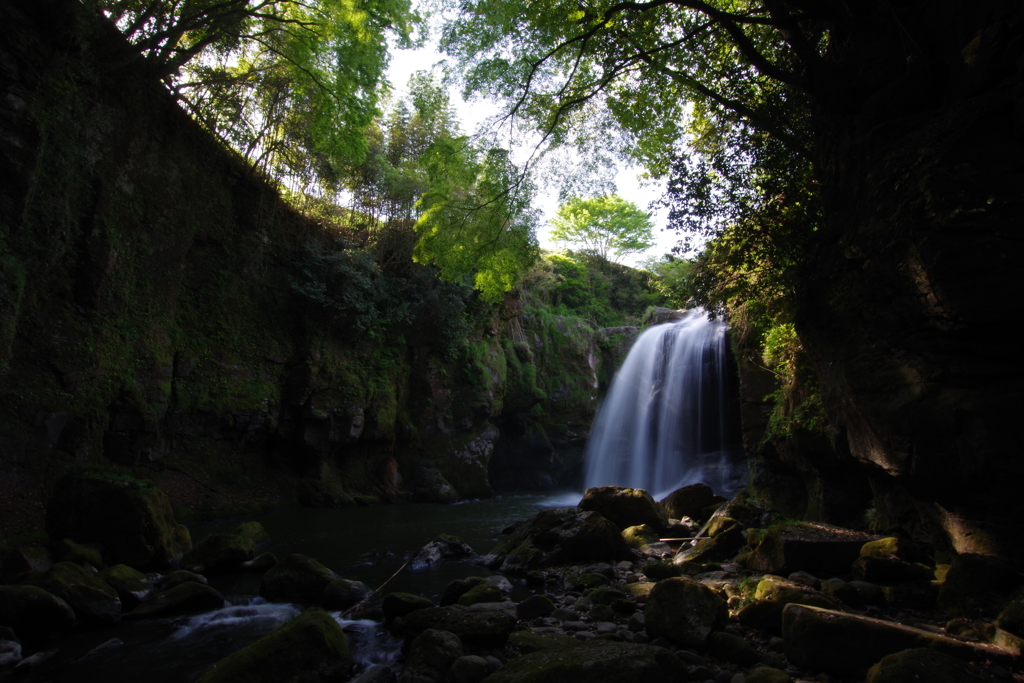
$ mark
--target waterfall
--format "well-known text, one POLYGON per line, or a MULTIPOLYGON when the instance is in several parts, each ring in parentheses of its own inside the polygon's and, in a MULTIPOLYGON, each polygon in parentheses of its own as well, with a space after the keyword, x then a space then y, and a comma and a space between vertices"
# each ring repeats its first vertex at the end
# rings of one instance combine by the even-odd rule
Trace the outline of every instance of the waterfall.
POLYGON ((709 319, 702 308, 689 311, 680 320, 648 328, 637 340, 614 379, 595 419, 585 454, 585 487, 611 485, 642 488, 659 497, 685 485, 704 481, 720 494, 729 495, 743 485, 746 475, 745 458, 739 437, 738 404, 730 382, 724 322, 709 319))

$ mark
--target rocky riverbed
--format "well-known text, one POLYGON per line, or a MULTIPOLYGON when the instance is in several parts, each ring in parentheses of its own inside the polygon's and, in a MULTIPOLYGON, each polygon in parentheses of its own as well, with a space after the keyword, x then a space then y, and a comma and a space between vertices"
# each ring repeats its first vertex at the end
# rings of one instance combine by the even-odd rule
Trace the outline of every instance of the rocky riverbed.
POLYGON ((560 683, 584 677, 590 683, 633 681, 653 682, 782 683, 789 681, 896 683, 915 681, 1023 681, 1024 606, 1021 575, 998 557, 950 555, 909 539, 783 519, 744 495, 725 502, 697 484, 656 502, 643 490, 606 487, 588 490, 578 506, 547 509, 507 529, 507 538, 483 558, 457 538, 443 535, 410 559, 409 566, 472 560, 501 574, 453 580, 438 598, 406 592, 376 591, 302 554, 275 557, 265 530, 255 521, 209 537, 193 549, 185 531, 161 513, 159 493, 122 487, 125 500, 148 501, 149 543, 103 545, 81 537, 88 525, 80 520, 78 538, 10 552, 3 562, 5 585, 0 586, 0 676, 13 680, 71 680, 85 666, 130 645, 110 638, 73 662, 59 655, 65 633, 101 632, 124 619, 143 629, 172 622, 181 634, 231 619, 263 619, 270 633, 247 645, 229 640, 216 645, 226 657, 190 677, 202 681, 351 681, 361 683, 560 683), (259 597, 254 604, 231 605, 206 578, 243 572, 259 576, 259 597), (136 564, 110 561, 130 550, 136 554, 136 564), (166 541, 152 526, 163 518, 166 541))

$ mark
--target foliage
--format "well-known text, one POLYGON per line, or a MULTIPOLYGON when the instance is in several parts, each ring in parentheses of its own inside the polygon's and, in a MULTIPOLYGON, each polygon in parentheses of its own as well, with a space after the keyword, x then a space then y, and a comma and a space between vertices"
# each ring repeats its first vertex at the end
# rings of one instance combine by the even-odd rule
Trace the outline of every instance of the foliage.
POLYGON ((792 437, 796 430, 821 431, 827 425, 820 394, 815 377, 807 368, 802 345, 794 327, 791 323, 776 323, 765 332, 762 339, 762 359, 766 367, 772 371, 778 379, 776 389, 767 399, 773 406, 764 440, 792 437))
POLYGON ((603 258, 616 262, 624 256, 646 250, 654 244, 652 229, 651 214, 641 211, 635 204, 615 195, 603 195, 590 198, 575 197, 560 206, 551 224, 551 237, 554 241, 578 245, 582 251, 593 253, 603 258))
POLYGON ((668 254, 661 259, 651 259, 643 264, 643 268, 652 274, 651 286, 666 299, 666 304, 671 307, 678 308, 686 308, 690 306, 695 293, 693 287, 693 281, 695 266, 694 262, 668 254))
POLYGON ((594 254, 564 251, 544 254, 525 277, 522 286, 528 302, 535 307, 547 307, 560 314, 585 317, 593 327, 611 327, 637 324, 646 307, 663 303, 664 299, 652 288, 649 273, 614 263, 594 254))
POLYGON ((277 177, 293 176, 305 185, 314 177, 329 179, 347 157, 360 157, 366 148, 361 131, 375 115, 383 77, 388 62, 387 39, 408 45, 410 32, 418 20, 407 0, 314 0, 305 3, 288 0, 190 0, 184 3, 168 0, 93 0, 98 9, 115 24, 139 52, 151 70, 198 120, 259 166, 267 168, 277 177))
POLYGON ((466 138, 440 138, 426 151, 425 160, 429 188, 422 196, 419 206, 422 212, 415 226, 419 239, 416 249, 416 260, 439 266, 443 278, 450 281, 470 279, 485 300, 496 302, 515 287, 537 257, 535 230, 538 212, 531 206, 533 186, 513 165, 506 150, 495 148, 480 151, 466 138))

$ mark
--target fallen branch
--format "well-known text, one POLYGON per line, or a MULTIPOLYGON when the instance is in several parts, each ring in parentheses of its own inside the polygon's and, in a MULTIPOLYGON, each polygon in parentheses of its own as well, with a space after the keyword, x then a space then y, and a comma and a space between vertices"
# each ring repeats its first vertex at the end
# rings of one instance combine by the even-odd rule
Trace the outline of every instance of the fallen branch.
POLYGON ((409 565, 413 558, 410 558, 390 577, 376 589, 366 596, 357 604, 342 612, 340 616, 344 617, 359 608, 382 589, 402 571, 409 565))

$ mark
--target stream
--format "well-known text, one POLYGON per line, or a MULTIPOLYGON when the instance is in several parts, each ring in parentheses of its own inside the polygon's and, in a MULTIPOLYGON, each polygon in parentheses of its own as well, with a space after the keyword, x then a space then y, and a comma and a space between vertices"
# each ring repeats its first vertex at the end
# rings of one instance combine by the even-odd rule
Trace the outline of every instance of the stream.
MULTIPOLYGON (((443 532, 460 537, 479 555, 486 555, 503 538, 502 530, 515 521, 526 519, 544 507, 577 504, 580 494, 515 494, 451 505, 405 504, 360 508, 318 509, 300 508, 272 511, 249 517, 190 526, 194 544, 211 534, 229 531, 243 521, 258 521, 274 541, 269 549, 280 559, 294 552, 311 556, 347 579, 360 580, 375 590, 396 573, 382 593, 405 591, 427 596, 437 601, 450 581, 471 576, 487 576, 496 573, 474 563, 473 559, 443 562, 432 567, 402 567, 417 551, 443 532)), ((232 574, 208 577, 210 585, 222 593, 230 605, 222 609, 193 616, 123 622, 115 627, 75 631, 62 637, 51 646, 59 648, 46 678, 55 682, 121 680, 145 676, 146 683, 179 683, 193 679, 209 665, 253 642, 300 613, 301 607, 284 603, 267 603, 259 597, 260 574, 232 574), (93 649, 116 638, 124 642, 83 659, 93 649)), ((341 620, 339 612, 332 612, 345 630, 358 668, 379 663, 395 666, 401 642, 391 637, 378 622, 369 619, 341 620)), ((522 599, 531 592, 513 580, 513 599, 522 599)), ((373 596, 377 605, 382 596, 373 596)))

